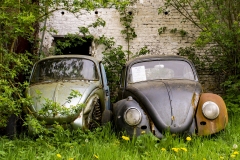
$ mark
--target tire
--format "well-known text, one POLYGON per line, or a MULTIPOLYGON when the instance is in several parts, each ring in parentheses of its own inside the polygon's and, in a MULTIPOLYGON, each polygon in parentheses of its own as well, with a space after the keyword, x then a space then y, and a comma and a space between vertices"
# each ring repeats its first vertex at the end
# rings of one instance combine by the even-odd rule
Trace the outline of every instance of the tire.
POLYGON ((9 117, 5 131, 7 137, 10 137, 8 138, 13 139, 15 136, 16 138, 17 132, 17 125, 18 117, 15 115, 13 114, 9 117))
POLYGON ((112 121, 112 111, 110 110, 104 110, 102 116, 102 123, 101 121, 102 125, 106 125, 108 123, 112 121))
POLYGON ((99 101, 100 100, 96 100, 94 106, 93 111, 89 113, 93 115, 89 115, 91 116, 91 120, 88 125, 89 130, 93 131, 94 130, 100 126, 101 126, 102 114, 101 107, 99 101))

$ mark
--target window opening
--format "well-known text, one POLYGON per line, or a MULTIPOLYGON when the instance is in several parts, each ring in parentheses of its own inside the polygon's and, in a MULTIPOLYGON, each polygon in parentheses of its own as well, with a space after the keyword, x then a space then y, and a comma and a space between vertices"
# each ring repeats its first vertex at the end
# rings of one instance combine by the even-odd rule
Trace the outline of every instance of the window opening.
POLYGON ((91 56, 91 49, 92 39, 85 39, 83 38, 84 41, 80 40, 82 39, 82 37, 78 38, 70 38, 72 39, 62 36, 54 36, 53 45, 55 47, 55 51, 54 51, 56 55, 86 55, 91 56))

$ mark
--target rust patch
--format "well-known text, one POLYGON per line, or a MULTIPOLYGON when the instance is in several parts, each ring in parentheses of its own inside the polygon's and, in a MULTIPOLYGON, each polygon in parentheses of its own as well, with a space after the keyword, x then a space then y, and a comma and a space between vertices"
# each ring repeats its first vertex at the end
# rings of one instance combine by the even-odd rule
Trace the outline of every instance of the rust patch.
POLYGON ((196 117, 197 127, 198 131, 198 135, 202 136, 203 135, 208 135, 216 133, 220 131, 225 128, 228 122, 228 116, 227 109, 225 103, 221 97, 215 94, 209 93, 203 93, 200 98, 197 110, 196 117), (219 116, 215 119, 214 120, 210 120, 205 117, 202 112, 202 106, 206 101, 210 101, 214 102, 219 106, 220 112, 219 116))
POLYGON ((198 102, 199 100, 199 94, 195 93, 194 92, 192 99, 192 103, 191 101, 192 106, 194 109, 194 111, 196 111, 198 102))

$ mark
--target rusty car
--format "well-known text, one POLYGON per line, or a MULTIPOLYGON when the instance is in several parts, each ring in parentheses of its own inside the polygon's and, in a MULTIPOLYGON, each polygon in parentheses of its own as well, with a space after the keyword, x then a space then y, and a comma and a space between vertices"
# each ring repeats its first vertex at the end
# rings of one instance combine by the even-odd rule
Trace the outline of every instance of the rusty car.
MULTIPOLYGON (((49 128, 56 123, 65 127, 75 129, 79 128, 92 130, 102 124, 108 122, 111 113, 110 108, 110 93, 103 63, 92 56, 78 55, 56 55, 39 60, 33 67, 29 83, 30 83, 29 87, 26 91, 26 95, 31 97, 33 103, 29 106, 25 107, 24 111, 29 115, 35 117, 39 120, 44 122, 49 128)), ((34 132, 33 126, 28 126, 30 132, 34 132)))
POLYGON ((118 92, 116 103, 113 104, 113 122, 115 130, 120 133, 124 134, 124 133, 131 137, 140 135, 144 133, 151 133, 160 138, 164 137, 164 132, 168 132, 176 134, 193 135, 193 134, 201 136, 214 134, 224 129, 228 122, 228 115, 226 106, 224 100, 219 95, 212 93, 205 93, 199 81, 196 70, 192 62, 186 58, 176 55, 149 55, 145 56, 142 56, 129 61, 123 66, 121 74, 120 85, 118 92))

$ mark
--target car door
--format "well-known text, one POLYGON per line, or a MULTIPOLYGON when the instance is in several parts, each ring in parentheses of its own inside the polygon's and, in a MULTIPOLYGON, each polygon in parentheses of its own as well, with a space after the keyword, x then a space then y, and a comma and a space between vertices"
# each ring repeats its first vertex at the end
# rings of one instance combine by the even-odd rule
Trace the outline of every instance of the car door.
POLYGON ((109 111, 110 107, 110 92, 107 80, 107 78, 104 66, 102 63, 100 63, 101 75, 102 73, 101 77, 102 75, 102 80, 104 93, 105 97, 105 105, 106 109, 108 109, 109 111))

